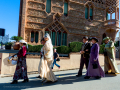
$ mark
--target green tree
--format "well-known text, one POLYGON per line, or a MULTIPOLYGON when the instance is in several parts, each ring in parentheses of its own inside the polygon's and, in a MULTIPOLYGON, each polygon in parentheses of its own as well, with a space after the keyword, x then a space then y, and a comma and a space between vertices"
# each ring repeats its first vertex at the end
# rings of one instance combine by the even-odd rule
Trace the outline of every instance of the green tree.
POLYGON ((23 39, 22 37, 14 36, 13 37, 12 35, 11 40, 16 40, 14 41, 18 42, 23 39))

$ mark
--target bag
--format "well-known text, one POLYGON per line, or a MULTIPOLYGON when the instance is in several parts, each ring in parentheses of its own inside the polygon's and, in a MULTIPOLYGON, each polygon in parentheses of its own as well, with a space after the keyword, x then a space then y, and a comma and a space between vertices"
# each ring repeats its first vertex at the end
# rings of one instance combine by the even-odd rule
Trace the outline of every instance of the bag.
POLYGON ((18 56, 16 55, 11 59, 17 61, 18 60, 18 56))
POLYGON ((11 64, 12 62, 12 65, 16 65, 17 63, 17 61, 16 60, 12 60, 11 64))
POLYGON ((60 57, 59 59, 58 57, 56 61, 60 61, 60 57))
POLYGON ((98 68, 98 64, 91 64, 93 65, 93 69, 97 69, 98 68))

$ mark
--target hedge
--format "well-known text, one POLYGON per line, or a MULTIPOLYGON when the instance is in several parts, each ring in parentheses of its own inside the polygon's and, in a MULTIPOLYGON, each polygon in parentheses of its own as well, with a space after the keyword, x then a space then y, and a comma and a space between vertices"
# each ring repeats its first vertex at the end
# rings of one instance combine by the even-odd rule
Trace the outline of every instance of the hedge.
MULTIPOLYGON (((79 52, 80 51, 82 46, 82 42, 72 42, 69 44, 69 48, 68 46, 63 46, 53 47, 56 48, 58 53, 61 54, 69 54, 71 52, 79 52)), ((31 52, 40 52, 41 48, 44 46, 42 45, 34 45, 36 46, 28 44, 28 50, 26 51, 31 52)), ((104 50, 105 44, 101 44, 103 45, 100 45, 100 48, 99 53, 102 54, 104 53, 104 50)))
POLYGON ((79 52, 81 49, 83 43, 81 42, 71 42, 70 44, 69 42, 70 51, 73 52, 79 52))
POLYGON ((60 46, 56 48, 58 53, 61 54, 69 54, 70 52, 70 48, 67 46, 60 46))
POLYGON ((44 45, 32 45, 28 44, 28 47, 27 51, 30 52, 40 52, 40 51, 43 46, 44 45))

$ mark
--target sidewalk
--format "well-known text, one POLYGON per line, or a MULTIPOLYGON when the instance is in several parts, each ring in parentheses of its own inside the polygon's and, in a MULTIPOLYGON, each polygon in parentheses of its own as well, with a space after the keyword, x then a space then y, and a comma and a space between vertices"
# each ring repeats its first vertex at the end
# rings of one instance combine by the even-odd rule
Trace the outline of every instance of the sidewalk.
MULTIPOLYGON (((63 71, 55 72, 56 77, 57 75, 58 81, 59 82, 51 83, 41 83, 41 79, 35 77, 39 75, 37 74, 28 75, 30 82, 26 83, 21 83, 22 80, 19 80, 18 84, 11 85, 10 82, 12 82, 12 77, 10 77, 0 78, 0 90, 28 90, 28 89, 31 90, 120 90, 120 74, 116 75, 118 76, 109 75, 105 75, 107 76, 101 79, 102 80, 97 80, 93 78, 92 78, 88 80, 84 79, 84 76, 86 72, 85 68, 83 71, 83 76, 81 77, 76 77, 76 75, 78 71, 78 68, 77 70, 73 70, 63 71)), ((120 65, 118 65, 119 69, 120 71, 120 65)))

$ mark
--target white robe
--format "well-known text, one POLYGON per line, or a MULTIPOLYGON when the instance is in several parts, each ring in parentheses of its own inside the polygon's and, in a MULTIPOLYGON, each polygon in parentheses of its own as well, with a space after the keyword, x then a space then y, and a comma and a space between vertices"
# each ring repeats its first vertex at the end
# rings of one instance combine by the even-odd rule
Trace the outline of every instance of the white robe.
POLYGON ((44 78, 48 81, 52 81, 53 82, 57 81, 57 79, 53 72, 52 71, 51 66, 53 59, 53 46, 48 42, 46 42, 42 49, 44 52, 44 57, 43 55, 40 61, 39 68, 39 70, 38 71, 41 77, 44 78))

